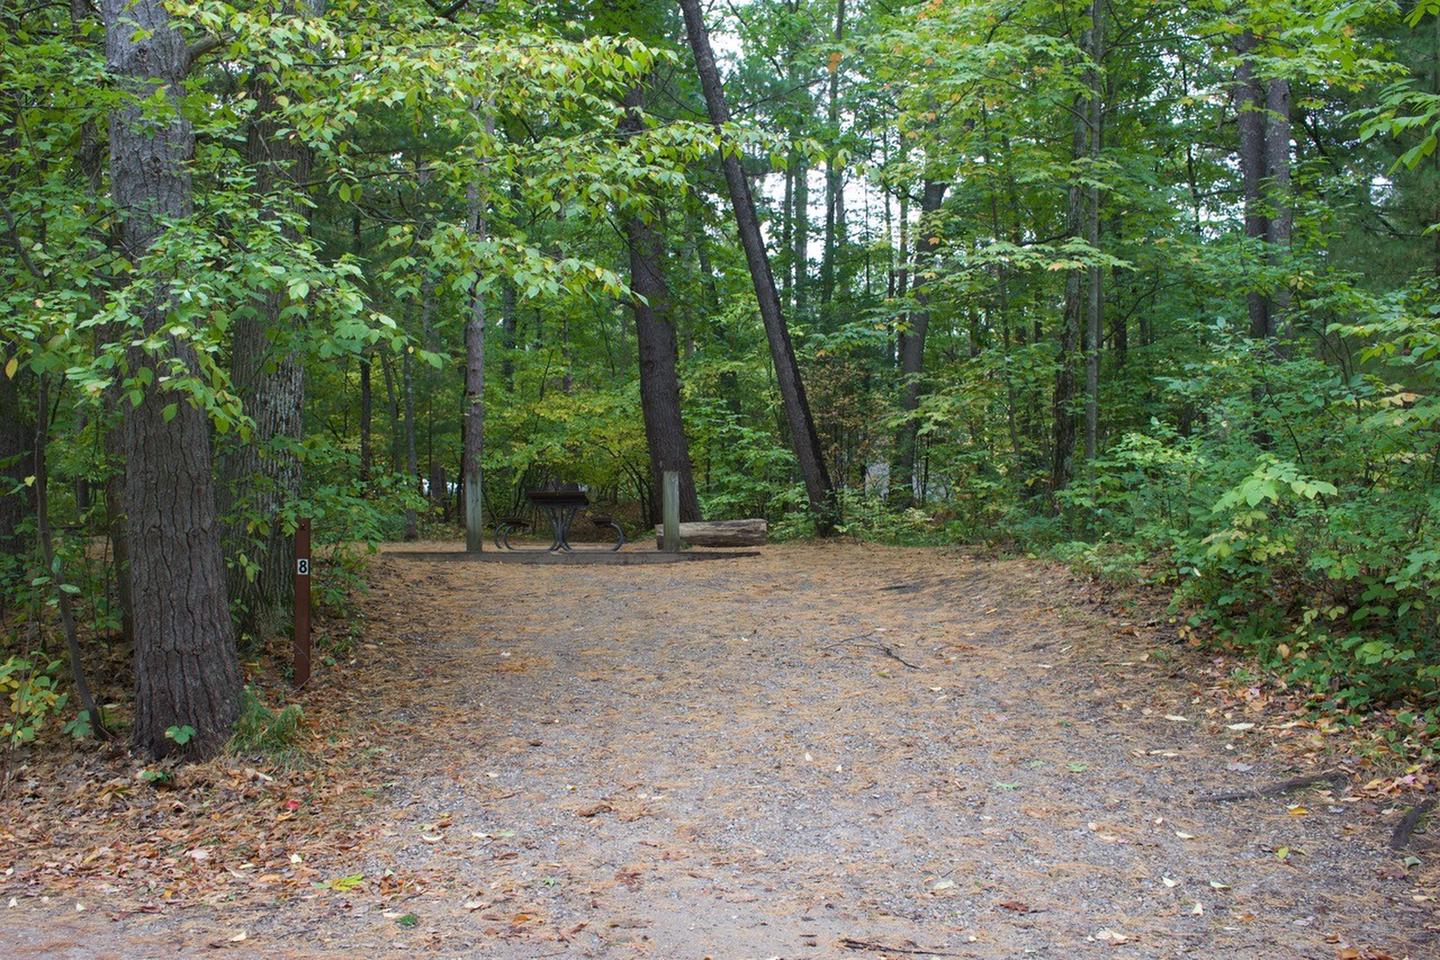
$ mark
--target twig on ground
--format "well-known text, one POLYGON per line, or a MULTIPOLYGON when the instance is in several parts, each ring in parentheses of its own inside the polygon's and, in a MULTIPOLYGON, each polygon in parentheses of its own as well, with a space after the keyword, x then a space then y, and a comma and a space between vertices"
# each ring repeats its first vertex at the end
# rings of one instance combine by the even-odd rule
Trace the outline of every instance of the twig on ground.
POLYGON ((1227 802, 1281 795, 1290 791, 1324 783, 1339 785, 1347 781, 1350 777, 1339 769, 1316 774, 1300 776, 1268 785, 1235 792, 1207 795, 1199 798, 1201 802, 1227 802))
POLYGON ((926 948, 918 947, 901 947, 846 937, 840 939, 839 946, 852 950, 858 950, 931 956, 952 957, 962 957, 967 955, 926 948))
POLYGON ((1421 821, 1430 811, 1435 806, 1436 798, 1432 796, 1414 805, 1397 825, 1392 833, 1389 843, 1390 848, 1397 851, 1405 848, 1408 844, 1414 831, 1421 821))
POLYGON ((829 650, 848 643, 863 641, 868 641, 867 645, 886 656, 895 660, 908 668, 919 670, 920 666, 907 660, 895 651, 893 647, 875 638, 873 633, 866 633, 834 641, 821 647, 822 650, 829 650))
POLYGON ((913 669, 920 669, 920 667, 902 657, 889 646, 882 643, 876 642, 875 645, 883 654, 899 662, 908 668, 913 669))

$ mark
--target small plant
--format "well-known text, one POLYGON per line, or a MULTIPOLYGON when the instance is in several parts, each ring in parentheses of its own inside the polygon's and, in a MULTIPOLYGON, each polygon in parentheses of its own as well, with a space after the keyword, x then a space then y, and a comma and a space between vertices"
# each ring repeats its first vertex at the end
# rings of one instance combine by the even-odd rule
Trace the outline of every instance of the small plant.
POLYGON ((281 754, 294 751, 302 717, 301 707, 291 704, 278 711, 272 710, 247 686, 242 692, 241 709, 231 742, 231 750, 237 752, 260 752, 274 754, 281 754))
POLYGON ((34 740, 48 718, 62 710, 67 702, 67 695, 58 691, 58 678, 63 665, 61 661, 52 661, 41 667, 29 658, 11 656, 0 664, 0 695, 8 695, 7 713, 0 715, 0 739, 10 751, 34 740))
POLYGON ((165 732, 166 737, 174 742, 178 745, 183 746, 189 742, 194 736, 196 732, 192 726, 188 725, 171 725, 165 732))

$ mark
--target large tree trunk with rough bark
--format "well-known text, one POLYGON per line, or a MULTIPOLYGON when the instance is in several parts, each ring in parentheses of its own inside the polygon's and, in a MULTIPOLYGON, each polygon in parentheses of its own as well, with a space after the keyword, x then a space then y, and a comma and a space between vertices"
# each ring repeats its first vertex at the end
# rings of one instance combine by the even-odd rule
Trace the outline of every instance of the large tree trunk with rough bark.
MULTIPOLYGON (((759 225, 751 189, 738 155, 727 147, 722 163, 740 236, 766 332, 792 444, 804 482, 810 507, 822 535, 832 531, 838 507, 834 489, 821 450, 759 225)), ((688 38, 694 54, 710 120, 717 130, 730 121, 719 72, 697 0, 681 0, 688 38)))
MULTIPOLYGON (((127 357, 131 377, 147 369, 155 377, 126 418, 124 484, 134 622, 136 695, 133 740, 138 749, 158 757, 179 751, 195 757, 212 755, 225 745, 237 713, 240 677, 227 601, 207 413, 161 385, 160 375, 178 371, 201 377, 197 356, 188 342, 163 331, 174 278, 154 277, 134 306, 145 333, 162 344, 154 353, 132 346, 127 357), (183 746, 165 732, 176 725, 194 729, 183 746)), ((161 0, 103 0, 107 68, 122 96, 110 116, 112 196, 120 224, 121 251, 130 263, 139 263, 170 222, 190 215, 192 199, 188 165, 195 147, 192 128, 181 112, 182 83, 190 63, 184 40, 161 0)))
MULTIPOLYGON (((245 555, 252 564, 231 563, 228 595, 237 608, 241 633, 261 640, 278 633, 285 626, 293 589, 292 540, 280 520, 286 507, 300 499, 301 467, 295 451, 302 436, 303 366, 293 344, 297 331, 286 329, 282 314, 291 301, 284 289, 266 292, 253 311, 237 311, 233 322, 231 370, 234 388, 255 428, 248 438, 231 437, 221 445, 221 500, 227 552, 230 556, 245 555)), ((305 147, 283 132, 274 84, 268 75, 258 75, 248 86, 255 106, 248 132, 245 153, 253 173, 256 202, 287 244, 301 239, 292 219, 301 214, 298 186, 308 175, 309 155, 305 147)))
MULTIPOLYGON (((676 367, 677 343, 672 316, 670 292, 663 273, 663 253, 660 235, 651 223, 638 214, 630 214, 624 221, 631 273, 630 286, 636 296, 630 300, 635 319, 639 360, 641 403, 648 447, 652 490, 662 490, 664 471, 678 471, 680 484, 679 512, 681 521, 699 521, 701 517, 680 403, 680 386, 676 367)), ((637 86, 624 98, 627 114, 622 123, 622 132, 631 137, 643 131, 643 87, 637 86)), ((656 504, 652 503, 652 520, 658 520, 656 504)))
POLYGON ((929 318, 926 286, 928 260, 932 260, 939 245, 938 226, 932 221, 940 208, 947 185, 928 180, 924 183, 921 204, 920 236, 925 239, 917 245, 913 285, 917 308, 910 316, 907 330, 902 328, 898 333, 901 386, 901 410, 905 417, 897 430, 895 455, 891 464, 888 498, 893 505, 903 508, 912 505, 914 498, 914 473, 919 423, 913 418, 918 409, 922 391, 921 377, 929 318))

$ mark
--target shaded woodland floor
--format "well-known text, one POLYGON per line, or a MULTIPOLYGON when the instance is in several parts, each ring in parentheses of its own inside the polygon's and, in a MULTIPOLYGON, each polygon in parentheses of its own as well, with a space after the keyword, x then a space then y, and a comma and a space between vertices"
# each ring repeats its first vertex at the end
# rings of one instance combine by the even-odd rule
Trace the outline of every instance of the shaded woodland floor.
POLYGON ((314 765, 273 779, 232 759, 211 765, 174 803, 75 801, 73 819, 45 828, 26 814, 76 793, 33 772, 1 807, 9 823, 0 889, 0 956, 149 958, 153 956, 620 958, 1017 957, 1436 958, 1436 831, 1416 835, 1411 865, 1385 846, 1401 805, 1374 771, 1276 796, 1217 803, 1204 798, 1335 768, 1324 733, 1215 685, 1216 664, 1147 614, 1105 606, 1058 570, 1036 563, 867 545, 772 545, 757 558, 662 566, 534 567, 380 558, 365 645, 304 697, 314 765), (137 837, 106 841, 122 822, 137 837))

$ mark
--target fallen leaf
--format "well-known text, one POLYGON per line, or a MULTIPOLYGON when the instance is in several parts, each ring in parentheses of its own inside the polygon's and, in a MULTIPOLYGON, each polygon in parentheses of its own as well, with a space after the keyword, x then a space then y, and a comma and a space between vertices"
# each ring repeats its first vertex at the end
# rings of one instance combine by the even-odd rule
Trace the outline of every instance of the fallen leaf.
POLYGON ((1095 940, 1115 946, 1121 945, 1130 942, 1133 938, 1107 928, 1101 930, 1094 935, 1095 940))

